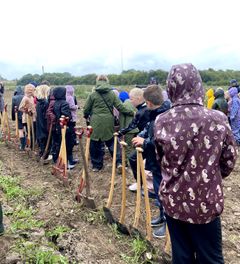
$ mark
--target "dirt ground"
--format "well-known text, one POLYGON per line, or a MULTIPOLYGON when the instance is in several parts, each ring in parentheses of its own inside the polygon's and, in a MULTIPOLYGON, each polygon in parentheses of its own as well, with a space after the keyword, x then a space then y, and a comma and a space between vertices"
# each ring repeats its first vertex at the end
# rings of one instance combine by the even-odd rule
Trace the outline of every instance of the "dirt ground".
MULTIPOLYGON (((98 211, 93 211, 83 207, 82 203, 77 203, 74 199, 82 166, 81 162, 68 174, 69 180, 69 186, 64 186, 61 180, 51 174, 52 164, 44 165, 39 164, 34 156, 25 152, 21 152, 15 148, 13 143, 0 142, 0 176, 17 178, 20 188, 32 191, 32 195, 19 199, 9 199, 4 190, 0 188, 0 197, 2 197, 6 232, 4 236, 0 237, 0 263, 107 263, 164 263, 163 249, 164 245, 164 239, 153 239, 152 243, 155 249, 155 253, 150 253, 151 249, 139 246, 140 242, 133 238, 119 234, 114 226, 108 225, 103 216, 102 208, 106 203, 109 190, 111 174, 111 160, 108 154, 105 158, 105 166, 103 171, 97 173, 90 170, 92 195, 97 205, 98 211), (14 227, 18 219, 15 215, 21 205, 34 211, 33 219, 43 224, 24 228, 14 227), (40 262, 43 258, 41 252, 48 252, 52 250, 55 255, 64 257, 64 260, 51 260, 40 262), (68 229, 48 236, 48 232, 62 226, 68 229), (31 257, 29 254, 36 255, 31 257)), ((240 208, 239 204, 240 194, 240 182, 239 178, 240 164, 239 158, 232 174, 224 181, 225 201, 225 209, 222 216, 224 257, 226 263, 236 264, 240 262, 240 208)), ((118 174, 116 178, 115 191, 111 210, 117 219, 120 213, 121 191, 121 178, 118 174)), ((126 225, 132 224, 134 219, 135 195, 127 190, 127 200, 126 225)), ((145 234, 145 214, 142 212, 139 229, 145 234)), ((80 157, 79 146, 75 146, 74 156, 80 157)), ((132 182, 131 171, 127 171, 128 184, 132 182)), ((153 201, 150 202, 153 215, 157 212, 153 201)), ((7 91, 5 97, 10 104, 11 93, 7 91)), ((82 123, 81 113, 79 111, 80 123, 82 123)), ((11 121, 11 126, 15 125, 11 121)))

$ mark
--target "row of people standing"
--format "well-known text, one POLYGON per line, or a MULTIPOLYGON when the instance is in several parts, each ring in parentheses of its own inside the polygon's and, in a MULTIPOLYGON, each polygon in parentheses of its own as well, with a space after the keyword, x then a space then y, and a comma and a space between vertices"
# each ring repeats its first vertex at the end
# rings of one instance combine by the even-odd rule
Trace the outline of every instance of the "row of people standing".
POLYGON ((27 114, 32 116, 34 131, 39 148, 39 157, 42 157, 46 146, 49 133, 52 133, 52 140, 47 154, 44 158, 48 160, 52 157, 54 162, 56 162, 59 154, 61 142, 61 128, 58 120, 63 115, 68 117, 69 121, 67 125, 66 138, 66 143, 68 164, 68 168, 73 168, 76 162, 73 158, 72 152, 76 139, 74 129, 76 122, 76 113, 78 106, 74 98, 74 88, 71 86, 61 87, 57 87, 51 90, 49 85, 43 84, 36 87, 32 84, 29 84, 24 87, 24 92, 21 86, 17 87, 12 100, 12 119, 15 120, 15 110, 17 107, 17 113, 20 144, 20 149, 24 151, 26 144, 27 132, 27 114), (51 151, 51 157, 48 156, 51 151))
POLYGON ((235 79, 230 81, 230 85, 227 91, 223 92, 225 91, 220 87, 215 90, 211 88, 206 92, 207 100, 207 105, 208 109, 212 109, 220 111, 227 115, 229 122, 236 141, 239 146, 240 144, 240 92, 240 88, 236 80, 235 79))

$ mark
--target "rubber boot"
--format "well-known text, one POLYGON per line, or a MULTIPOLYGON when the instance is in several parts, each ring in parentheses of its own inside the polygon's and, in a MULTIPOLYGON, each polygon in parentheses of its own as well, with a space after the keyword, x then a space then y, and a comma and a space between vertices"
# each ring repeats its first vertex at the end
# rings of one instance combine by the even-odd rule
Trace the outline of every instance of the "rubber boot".
POLYGON ((3 217, 2 206, 0 202, 0 234, 1 236, 4 232, 3 219, 3 217))
POLYGON ((26 142, 26 137, 21 137, 20 140, 20 150, 25 150, 26 142))

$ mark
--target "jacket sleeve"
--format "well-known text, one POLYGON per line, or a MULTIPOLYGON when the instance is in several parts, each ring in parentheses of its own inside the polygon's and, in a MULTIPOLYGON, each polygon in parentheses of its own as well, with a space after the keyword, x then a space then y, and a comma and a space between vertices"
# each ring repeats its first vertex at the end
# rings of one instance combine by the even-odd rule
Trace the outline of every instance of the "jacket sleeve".
POLYGON ((140 116, 138 112, 137 112, 135 116, 131 122, 128 126, 129 127, 124 128, 120 130, 120 134, 124 135, 130 131, 138 127, 139 122, 140 118, 140 116))
POLYGON ((234 167, 235 163, 237 159, 237 149, 235 140, 231 130, 229 126, 227 124, 227 132, 225 140, 222 147, 222 152, 221 154, 219 164, 220 162, 220 170, 223 178, 227 177, 232 171, 234 167))
POLYGON ((84 118, 87 119, 91 114, 92 110, 93 102, 91 97, 93 96, 89 95, 84 106, 83 111, 84 118))
POLYGON ((212 109, 213 109, 217 110, 218 108, 218 106, 216 102, 214 102, 213 106, 212 104, 212 109))
POLYGON ((78 107, 75 103, 73 98, 70 98, 68 104, 69 102, 69 106, 70 110, 77 110, 78 108, 78 107))
POLYGON ((61 115, 64 115, 65 117, 69 117, 70 120, 71 118, 71 114, 69 106, 70 105, 66 102, 64 102, 61 106, 61 115))

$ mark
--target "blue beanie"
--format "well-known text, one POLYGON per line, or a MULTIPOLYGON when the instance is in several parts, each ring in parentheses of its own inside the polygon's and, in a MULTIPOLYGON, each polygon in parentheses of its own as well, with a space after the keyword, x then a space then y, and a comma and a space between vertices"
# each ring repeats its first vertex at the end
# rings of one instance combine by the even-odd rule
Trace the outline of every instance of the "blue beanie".
POLYGON ((121 91, 119 94, 119 99, 123 102, 128 99, 129 99, 129 94, 125 91, 121 91))

